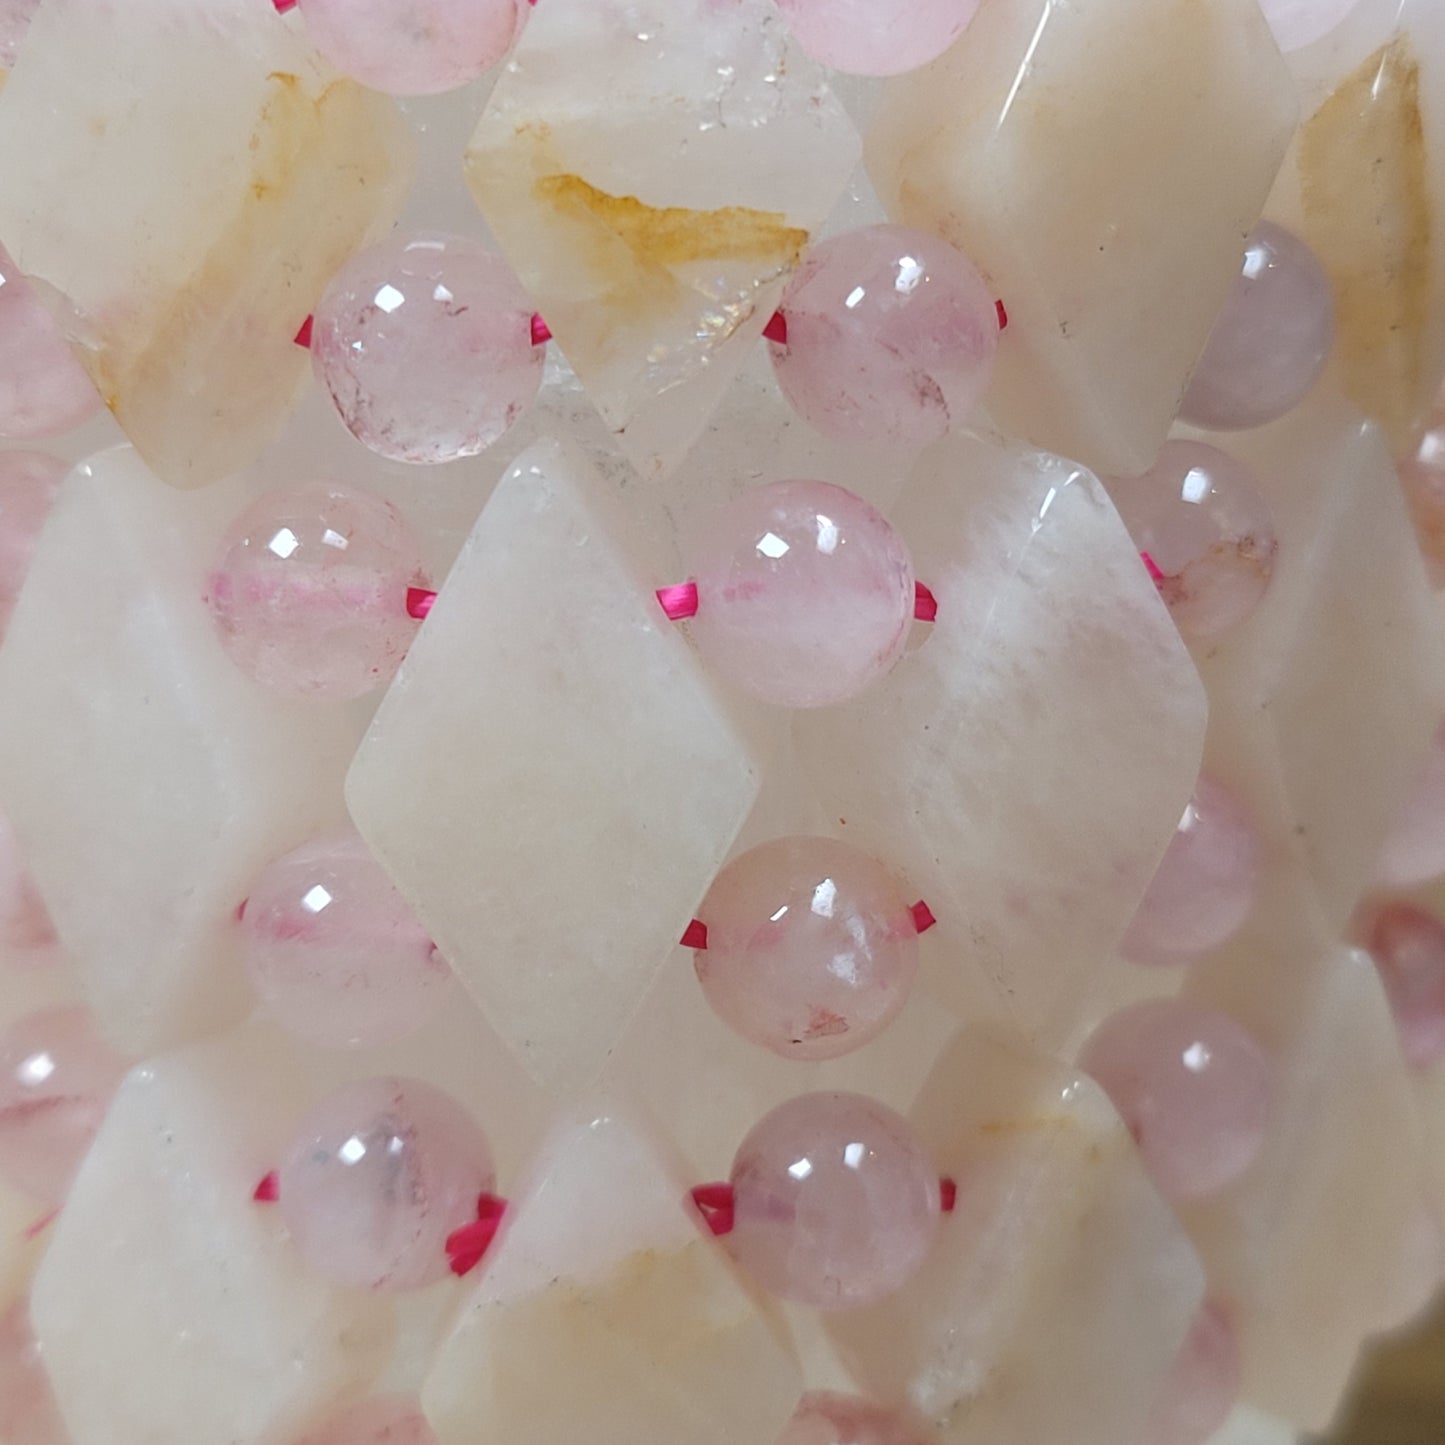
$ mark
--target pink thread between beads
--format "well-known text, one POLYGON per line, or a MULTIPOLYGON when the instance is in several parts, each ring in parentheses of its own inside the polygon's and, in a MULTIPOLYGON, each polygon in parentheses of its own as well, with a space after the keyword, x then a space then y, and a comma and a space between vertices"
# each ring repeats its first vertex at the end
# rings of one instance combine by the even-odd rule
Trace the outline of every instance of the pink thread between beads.
POLYGON ((687 948, 704 951, 708 948, 708 930, 706 924, 695 918, 689 923, 680 940, 680 946, 687 948))
POLYGON ((920 934, 935 926, 937 919, 925 901, 920 900, 911 906, 910 911, 916 930, 920 934))
POLYGON ((253 1192, 253 1200, 262 1203, 273 1203, 279 1200, 279 1173, 273 1169, 265 1175, 258 1183, 253 1192))
POLYGON ((298 0, 274 0, 274 5, 277 12, 283 14, 288 12, 296 7, 298 0))
POLYGON ((480 1263, 497 1235, 506 1213, 507 1201, 489 1193, 482 1193, 478 1199, 476 1220, 461 1227, 448 1236, 445 1245, 452 1273, 460 1277, 466 1275, 480 1263))
POLYGON ((428 616, 435 602, 437 593, 431 589, 412 587, 407 590, 406 609, 409 616, 417 620, 423 620, 428 616))
POLYGON ((1140 556, 1151 578, 1157 586, 1167 581, 1166 575, 1160 568, 1148 552, 1141 552, 1140 556))
MULTIPOLYGON (((690 582, 657 589, 656 597, 670 621, 686 620, 698 614, 699 596, 696 582, 690 582)), ((931 623, 937 620, 938 613, 938 603, 930 588, 921 583, 915 583, 914 616, 916 620, 931 623)))
POLYGON ((534 346, 544 345, 552 339, 552 333, 541 315, 534 313, 531 318, 530 327, 531 341, 534 346))
POLYGON ((779 345, 786 345, 788 340, 788 331, 786 317, 782 311, 776 311, 770 319, 764 329, 762 334, 769 341, 779 345))
POLYGON ((1006 330, 1009 324, 1009 319, 1007 310, 1005 304, 1001 298, 995 302, 998 325, 1000 332, 1006 330))
POLYGON ((721 1236, 731 1232, 735 1221, 735 1203, 733 1186, 727 1182, 718 1182, 696 1186, 690 1192, 690 1197, 713 1235, 721 1236))
MULTIPOLYGON (((293 339, 295 344, 304 349, 310 349, 312 345, 314 326, 314 316, 308 315, 304 321, 293 339)), ((292 0, 293 5, 296 0, 292 0)))
POLYGON ((940 1208, 943 1213, 949 1214, 955 1211, 957 1197, 957 1183, 950 1177, 945 1176, 940 1179, 940 1208))

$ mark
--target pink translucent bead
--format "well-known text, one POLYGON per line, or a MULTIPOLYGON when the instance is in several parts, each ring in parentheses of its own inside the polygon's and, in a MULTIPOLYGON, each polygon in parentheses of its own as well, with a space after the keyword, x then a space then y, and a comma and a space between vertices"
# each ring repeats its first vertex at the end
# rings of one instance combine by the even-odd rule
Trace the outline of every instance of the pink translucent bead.
POLYGON ((811 249, 781 302, 787 329, 787 341, 769 348, 780 387, 798 413, 820 432, 842 440, 915 449, 935 441, 972 411, 988 384, 998 337, 998 320, 994 296, 970 261, 945 241, 903 226, 878 225, 839 235, 811 249))
POLYGON ((330 1416, 325 1423, 297 1441, 295 1445, 436 1445, 436 1437, 415 1399, 404 1397, 375 1397, 352 1405, 330 1416))
POLYGON ((1262 863, 1262 846, 1251 816, 1234 794, 1210 777, 1202 774, 1176 831, 1119 947, 1123 956, 1138 964, 1183 965, 1231 939, 1247 919, 1255 900, 1262 863))
POLYGON ((1203 355, 1191 379, 1181 407, 1182 418, 1204 428, 1228 431, 1257 427, 1283 416, 1309 393, 1324 366, 1334 338, 1334 305, 1329 281, 1311 250, 1293 234, 1270 222, 1261 222, 1247 242, 1241 274, 1215 325, 1203 355))
POLYGON ((407 613, 407 588, 424 581, 420 545, 393 505, 368 493, 317 483, 263 497, 238 519, 227 539, 219 565, 209 580, 209 605, 227 650, 239 666, 261 684, 288 695, 348 698, 362 695, 389 681, 403 658, 418 625, 407 613))
POLYGON ((1374 915, 1366 931, 1365 944, 1374 959, 1392 1009, 1403 1050, 1411 1063, 1424 1068, 1445 1055, 1445 922, 1429 912, 1403 901, 1383 905, 1374 915))
POLYGON ((1242 1368, 1237 1337, 1226 1315, 1214 1301, 1206 1301, 1201 1307, 1151 1414, 1144 1445, 1204 1445, 1221 1427, 1239 1398, 1242 1368))
POLYGON ((0 636, 2 640, 28 571, 33 553, 56 493, 68 470, 65 463, 46 454, 26 451, 0 452, 0 636))
POLYGON ((0 1318, 0 1440, 10 1445, 70 1445, 70 1438, 62 1422, 52 1388, 29 1317, 28 1298, 21 1298, 13 1303, 0 1318))
POLYGON ((713 519, 695 554, 699 608, 690 628, 706 660, 740 686, 769 702, 796 708, 824 706, 853 697, 890 669, 904 650, 913 613, 915 584, 910 555, 896 531, 873 507, 849 491, 821 481, 791 479, 747 492, 713 519))
POLYGON ((1322 38, 1341 24, 1359 4, 1359 0, 1261 0, 1261 7, 1281 51, 1287 53, 1300 49, 1322 38))
POLYGON ((476 1218, 477 1196, 492 1189, 495 1174, 487 1141, 469 1113, 448 1094, 412 1078, 373 1078, 344 1086, 314 1107, 301 1122, 279 1171, 279 1207, 296 1248, 311 1270, 339 1284, 393 1291, 417 1288, 441 1280, 450 1270, 444 1243, 452 1232, 476 1218))
POLYGON ((1223 1012, 1181 999, 1152 999, 1126 1007, 1108 1018, 1084 1044, 1079 1063, 1105 1090, 1138 1144, 1142 1160, 1163 1195, 1175 1202, 1213 1194, 1234 1181, 1253 1162, 1264 1142, 1273 1096, 1272 1068, 1257 1042, 1234 1020, 1223 1012))
POLYGON ((8 821, 0 814, 0 949, 9 961, 36 962, 31 956, 52 948, 57 942, 53 924, 20 855, 16 839, 8 821))
POLYGON ((696 973, 713 1010, 739 1034, 784 1057, 806 1060, 831 1058, 852 1051, 879 1034, 905 1004, 917 966, 917 928, 898 884, 875 860, 844 843, 820 837, 795 837, 770 841, 736 858, 715 880, 698 914, 708 929, 707 949, 695 953, 696 973))
POLYGON ((0 1172, 10 1183, 50 1205, 60 1205, 103 1120, 127 1066, 99 1034, 89 1011, 80 1006, 45 1009, 16 1020, 0 1037, 0 1172))
POLYGON ((70 430, 100 409, 99 395, 56 324, 8 254, 0 248, 0 438, 23 439, 46 437, 70 430))
POLYGON ((430 1020, 445 996, 451 973, 424 929, 359 836, 351 831, 309 843, 269 865, 255 882, 242 913, 245 964, 256 989, 271 1013, 291 1032, 322 1047, 373 1046, 403 1037, 430 1020))
POLYGON ((1400 463, 1399 472, 1416 530, 1432 581, 1437 588, 1445 586, 1445 411, 1437 410, 1432 416, 1417 445, 1400 463))
POLYGON ((846 1093, 816 1093, 793 1098, 766 1115, 744 1139, 733 1162, 734 1228, 725 1240, 738 1262, 765 1288, 778 1296, 822 1309, 849 1308, 874 1303, 898 1289, 919 1269, 933 1241, 940 1211, 940 1177, 905 1119, 874 1100, 846 1093))
POLYGON ((504 58, 530 11, 526 0, 299 0, 308 38, 335 68, 372 88, 396 95, 431 95, 454 89, 482 75, 504 58))
POLYGON ((859 1396, 830 1392, 812 1392, 803 1396, 793 1416, 777 1441, 777 1445, 932 1445, 934 1436, 925 1423, 898 1411, 887 1409, 859 1396))
POLYGON ((1445 722, 1435 733, 1429 756, 1406 802, 1395 818, 1377 866, 1378 881, 1389 887, 1407 888, 1445 875, 1445 722))
POLYGON ((1278 546, 1272 516, 1251 470, 1217 448, 1194 441, 1176 440, 1165 443, 1151 469, 1139 477, 1109 480, 1108 490, 1181 634, 1188 640, 1213 640, 1247 618, 1268 590, 1278 546))
POLYGON ((966 28, 978 8, 979 0, 780 0, 780 7, 800 45, 821 64, 845 72, 863 75, 891 75, 921 67, 945 52, 966 28))
POLYGON ((533 305, 503 258, 471 238, 439 235, 399 235, 353 258, 332 281, 315 314, 311 349, 314 370, 349 430, 371 450, 394 461, 434 465, 474 455, 495 443, 533 403, 541 382, 545 349, 532 341, 533 305))

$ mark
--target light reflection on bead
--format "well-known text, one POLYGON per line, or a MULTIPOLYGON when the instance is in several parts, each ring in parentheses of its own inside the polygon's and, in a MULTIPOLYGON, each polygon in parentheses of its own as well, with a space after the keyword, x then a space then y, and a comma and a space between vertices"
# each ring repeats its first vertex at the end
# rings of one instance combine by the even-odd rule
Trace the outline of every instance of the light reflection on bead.
POLYGON ((793 1416, 777 1441, 777 1445, 933 1445, 934 1437, 924 1422, 909 1417, 900 1411, 890 1410, 859 1396, 830 1392, 812 1392, 803 1396, 793 1416))
POLYGON ((734 1226, 724 1242, 743 1268, 764 1288, 786 1299, 823 1309, 849 1308, 874 1303, 899 1289, 921 1266, 936 1233, 940 1206, 939 1176, 907 1121, 886 1106, 856 1094, 816 1093, 791 1099, 765 1116, 742 1141, 733 1164, 734 1226))
POLYGON ((1359 4, 1359 0, 1261 0, 1261 7, 1281 51, 1287 53, 1301 49, 1328 34, 1342 23, 1359 4))
POLYGON ((34 550, 56 494, 67 470, 66 463, 46 454, 27 451, 0 452, 0 637, 2 641, 29 568, 34 550))
POLYGON ((1405 802, 1394 820, 1377 865, 1377 881, 1387 887, 1408 888, 1445 875, 1445 722, 1435 732, 1429 754, 1405 802))
POLYGON ((70 1437, 64 1426, 30 1321, 28 1297, 20 1297, 0 1317, 0 1440, 10 1445, 71 1445, 70 1437))
POLYGON ((718 875, 698 913, 708 930, 707 948, 694 954, 697 975, 712 1009, 741 1035, 783 1057, 807 1060, 831 1058, 850 1052, 880 1034, 905 1004, 917 966, 917 929, 899 885, 875 860, 846 844, 822 837, 795 837, 770 841, 736 858, 718 875))
POLYGON ((438 234, 401 234, 353 258, 331 282, 314 317, 311 350, 314 370, 349 430, 371 450, 394 461, 435 465, 474 455, 495 443, 533 403, 541 382, 545 351, 532 340, 533 306, 504 259, 471 238, 438 234))
POLYGON ((893 527, 869 504, 846 490, 821 481, 791 479, 748 492, 712 520, 695 553, 698 613, 688 626, 706 660, 740 686, 771 703, 797 708, 824 706, 855 696, 892 667, 906 646, 914 605, 914 575, 907 549, 893 527))
POLYGON ((987 386, 999 336, 995 299, 970 261, 944 240, 900 226, 878 225, 836 236, 813 247, 787 288, 781 306, 786 322, 787 344, 772 344, 769 351, 780 386, 795 410, 818 431, 841 440, 912 449, 926 447, 970 414, 987 386))
POLYGON ((780 7, 801 47, 822 64, 848 73, 877 76, 897 74, 923 66, 944 53, 962 33, 975 14, 980 0, 780 0, 780 7))
POLYGON ((391 1291, 414 1289, 443 1279, 449 1272, 446 1237, 474 1218, 479 1194, 492 1190, 494 1175, 490 1150, 480 1129, 462 1105, 442 1091, 414 1079, 375 1078, 346 1085, 316 1105, 301 1122, 279 1170, 279 1207, 298 1252, 314 1272, 339 1284, 391 1291))
POLYGON ((209 579, 208 603, 224 644, 236 663, 262 685, 292 696, 357 697, 387 682, 400 664, 418 625, 406 610, 407 587, 423 581, 420 545, 391 503, 364 492, 316 483, 259 499, 231 528, 218 568, 209 579))
POLYGON ((1419 541, 1434 585, 1438 588, 1445 586, 1445 411, 1437 410, 1431 417, 1416 446, 1399 464, 1399 473, 1419 541))
POLYGON ((1222 1308, 1208 1300, 1202 1305, 1150 1415, 1144 1445, 1204 1445, 1225 1422, 1239 1397, 1242 1367, 1237 1336, 1222 1308))
POLYGON ((31 439, 52 436, 72 429, 99 410, 101 398, 58 327, 8 254, 0 247, 0 438, 31 439))
POLYGON ((411 1034, 431 1018, 444 999, 451 974, 426 932, 359 836, 348 832, 309 843, 272 863, 257 879, 245 903, 242 919, 245 964, 261 998, 280 1023, 298 1036, 323 1047, 374 1046, 411 1034))
POLYGON ((361 1401, 337 1412, 319 1427, 303 1436, 295 1445, 436 1445, 436 1437, 415 1399, 407 1397, 376 1397, 361 1401))
POLYGON ((1375 962, 1389 1000, 1404 1053, 1413 1066, 1427 1067, 1445 1055, 1445 922, 1432 913, 1405 901, 1384 904, 1372 915, 1363 940, 1375 962))

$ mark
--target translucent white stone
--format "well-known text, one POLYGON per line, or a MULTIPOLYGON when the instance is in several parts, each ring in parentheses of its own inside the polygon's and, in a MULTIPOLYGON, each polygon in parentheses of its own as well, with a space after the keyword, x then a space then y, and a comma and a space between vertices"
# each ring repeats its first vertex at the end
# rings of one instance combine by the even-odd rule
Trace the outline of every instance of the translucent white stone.
POLYGON ((1203 1275, 1181 1227, 1144 1177, 1128 1134, 1097 1087, 1052 1062, 977 1031, 964 1031, 937 1066, 913 1109, 912 1122, 941 1170, 958 1182, 957 1209, 943 1221, 927 1268, 891 1299, 875 1307, 829 1317, 829 1330, 863 1389, 878 1399, 906 1402, 935 1421, 948 1445, 988 1445, 1001 1440, 1103 1445, 1141 1439, 1148 1412, 1169 1374, 1201 1302, 1203 1275))
POLYGON ((1181 639, 1121 522, 1094 477, 1061 459, 959 437, 927 452, 893 516, 938 602, 938 617, 924 643, 858 701, 793 721, 802 761, 832 815, 847 820, 843 836, 903 872, 939 920, 943 948, 924 962, 923 979, 965 1014, 975 1006, 978 971, 994 981, 1022 1026, 1052 1043, 1082 1028, 1099 961, 1117 945, 1176 827, 1195 783, 1206 714, 1202 691, 1181 639))
POLYGON ((179 486, 211 482, 253 459, 278 428, 306 374, 307 355, 291 341, 329 278, 354 250, 393 221, 411 170, 404 130, 392 103, 334 75, 270 5, 234 0, 149 0, 138 3, 50 0, 36 13, 21 56, 0 97, 0 236, 70 337, 107 405, 159 476, 179 486))
POLYGON ((99 1022, 129 1052, 140 1054, 236 1018, 250 1003, 236 953, 235 911, 261 866, 334 819, 340 780, 357 736, 353 722, 331 711, 273 699, 238 671, 221 646, 204 605, 206 568, 242 498, 230 487, 182 496, 157 481, 128 447, 98 455, 72 473, 58 498, 0 656, 0 797, 66 950, 73 956, 99 1022))
POLYGON ((526 453, 498 487, 439 596, 357 756, 346 789, 355 823, 466 987, 537 1078, 559 1089, 574 1087, 595 1073, 688 923, 757 795, 757 769, 687 645, 657 604, 653 582, 627 548, 628 530, 579 452, 547 441, 526 453))
POLYGON ((255 1184, 275 1159, 277 1124, 292 1108, 299 1079, 280 1056, 262 1058, 233 1042, 184 1051, 139 1068, 125 1082, 68 1199, 33 1289, 33 1319, 73 1445, 117 1445, 118 1441, 171 1445, 288 1438, 343 1392, 360 1388, 382 1363, 389 1336, 389 1310, 371 1296, 339 1293, 301 1270, 274 1209, 252 1201, 255 1184))
POLYGON ((1360 0, 1261 0, 1261 6, 1279 48, 1287 53, 1300 49, 1319 39, 1342 22, 1360 0))
POLYGON ((1095 0, 1087 5, 1021 0, 981 6, 962 41, 933 66, 889 82, 867 143, 868 169, 893 220, 941 234, 973 260, 996 287, 1010 314, 985 406, 1002 429, 1109 474, 1136 475, 1151 465, 1239 266, 1240 242, 1257 221, 1293 130, 1296 107, 1291 84, 1255 0, 1214 0, 1208 4, 1162 4, 1157 0, 1095 0))
POLYGON ((0 640, 4 633, 29 569, 32 555, 57 490, 66 472, 65 463, 44 453, 25 451, 7 451, 0 455, 0 640))
POLYGON ((777 305, 784 282, 845 187, 858 157, 858 136, 768 0, 550 0, 537 7, 473 137, 467 158, 467 182, 495 235, 620 446, 646 476, 667 469, 691 445, 777 305))
POLYGON ((28 1299, 22 1297, 14 1302, 0 1319, 0 1439, 8 1445, 70 1445, 29 1317, 28 1299))
POLYGON ((978 0, 865 0, 781 0, 780 8, 803 46, 821 63, 846 72, 864 75, 896 74, 925 64, 939 56, 960 36, 978 8, 978 0))
POLYGON ((691 1181, 666 1158, 636 1119, 612 1109, 558 1128, 511 1201, 511 1219, 427 1382, 422 1403, 442 1445, 472 1445, 479 1437, 519 1445, 635 1445, 642 1440, 704 1445, 775 1441, 796 1406, 802 1383, 780 1326, 765 1305, 750 1296, 686 1199, 691 1181))

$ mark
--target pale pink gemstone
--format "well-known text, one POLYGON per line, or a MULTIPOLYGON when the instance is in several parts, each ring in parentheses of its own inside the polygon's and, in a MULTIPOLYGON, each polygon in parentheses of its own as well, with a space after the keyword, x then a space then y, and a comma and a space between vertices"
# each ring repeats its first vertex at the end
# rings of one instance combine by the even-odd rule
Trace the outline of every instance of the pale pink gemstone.
POLYGON ((1377 866, 1377 879, 1388 887, 1407 888, 1445 875, 1445 722, 1436 731, 1428 758, 1414 787, 1394 820, 1377 866))
MULTIPOLYGON (((46 437, 70 430, 100 409, 99 395, 56 324, 8 254, 0 248, 0 437, 19 439, 46 437)), ((0 48, 3 48, 3 15, 0 15, 0 48)))
POLYGON ((1247 242, 1241 273, 1215 325, 1203 355, 1191 379, 1181 407, 1181 417, 1203 428, 1228 431, 1257 427, 1281 417, 1303 399, 1320 375, 1334 340, 1334 304, 1329 281, 1310 248, 1291 233, 1270 222, 1260 222, 1247 242))
POLYGON ((1445 586, 1445 412, 1437 410, 1432 416, 1415 449, 1400 462, 1399 472, 1421 547, 1434 584, 1437 588, 1445 586))
POLYGON ((1287 53, 1300 49, 1322 38, 1341 24, 1359 4, 1359 0, 1261 0, 1261 7, 1281 51, 1287 53))
POLYGON ((1215 447, 1192 441, 1167 441, 1150 470, 1138 477, 1109 479, 1107 488, 1181 634, 1188 640, 1213 640, 1247 618, 1268 590, 1278 546, 1271 513, 1249 468, 1215 447))
POLYGON ((0 70, 13 67, 34 13, 38 9, 40 0, 0 0, 0 70))
POLYGON ((832 1058, 854 1050, 879 1034, 905 1004, 917 966, 917 928, 899 885, 878 862, 846 844, 821 837, 791 837, 768 842, 736 858, 718 875, 698 913, 708 930, 706 949, 695 952, 695 969, 711 1007, 736 1032, 784 1057, 805 1060, 832 1058))
POLYGON ((356 1403, 328 1417, 325 1423, 297 1441, 295 1445, 436 1445, 436 1437, 415 1399, 407 1397, 375 1397, 356 1403))
POLYGON ((1152 1412, 1144 1445, 1204 1445, 1226 1421, 1240 1394, 1242 1367, 1237 1336, 1222 1308, 1208 1299, 1201 1307, 1152 1412))
POLYGON ((279 1171, 279 1207, 296 1248, 311 1270, 339 1284, 393 1291, 408 1290, 437 1282, 450 1272, 444 1243, 452 1232, 475 1219, 479 1194, 491 1191, 495 1176, 488 1142, 469 1113, 448 1094, 417 1080, 402 1078, 374 1078, 346 1085, 315 1106, 301 1122, 279 1171))
POLYGON ((18 1019, 0 1037, 0 1172, 10 1183, 48 1204, 60 1205, 103 1120, 127 1066, 99 1034, 89 1010, 79 1006, 45 1009, 18 1019))
POLYGON ((396 95, 429 95, 451 90, 477 78, 500 61, 512 45, 530 10, 526 0, 299 0, 308 38, 335 68, 372 88, 396 95))
POLYGON ((314 369, 348 429, 371 450, 394 461, 433 465, 475 455, 495 443, 533 403, 541 382, 545 349, 532 341, 532 304, 504 259, 475 240, 455 235, 398 235, 352 259, 331 282, 315 314, 311 348, 314 369))
POLYGON ((936 1233, 940 1208, 940 1176, 906 1120, 877 1101, 847 1093, 814 1093, 794 1098, 771 1111, 745 1137, 733 1162, 734 1225, 725 1242, 742 1267, 764 1288, 781 1297, 822 1309, 852 1308, 876 1302, 900 1288, 922 1265, 936 1233))
POLYGON ((698 613, 689 626, 706 659, 738 685, 769 702, 796 708, 823 706, 852 698, 889 670, 905 650, 914 606, 915 582, 908 550, 890 523, 861 497, 822 481, 789 480, 752 490, 714 517, 695 550, 698 613))
POLYGON ((1142 1160, 1163 1195, 1174 1201, 1194 1199, 1222 1190, 1248 1168, 1263 1146, 1273 1098, 1272 1066, 1257 1043, 1234 1019, 1218 1010, 1179 999, 1151 999, 1129 1006, 1110 1016, 1084 1044, 1079 1063, 1106 1091, 1137 1143, 1142 1160))
POLYGON ((287 694, 349 698, 362 695, 389 681, 403 658, 418 625, 407 612, 407 588, 424 580, 420 545, 393 505, 370 494, 337 486, 315 483, 265 496, 241 516, 230 531, 219 565, 209 580, 209 605, 227 650, 239 666, 262 685, 287 694))
POLYGON ((30 566, 30 561, 57 491, 67 472, 66 463, 45 454, 27 451, 0 452, 0 636, 2 640, 30 566))
POLYGON ((832 1392, 813 1392, 803 1396, 795 1413, 777 1441, 777 1445, 932 1445, 935 1438, 925 1423, 899 1410, 887 1409, 862 1397, 832 1392))
POLYGON ((1201 775, 1176 831, 1120 945, 1121 954, 1137 964, 1183 965, 1228 941, 1246 921, 1255 901, 1262 863, 1262 845, 1251 815, 1235 795, 1208 775, 1201 775))
POLYGON ((9 1445, 70 1445, 70 1438, 62 1422, 52 1388, 30 1320, 28 1299, 23 1297, 14 1302, 0 1317, 0 1440, 9 1445))
POLYGON ((424 929, 358 834, 348 832, 310 842, 269 865, 255 882, 242 911, 244 958, 252 981, 271 1014, 291 1032, 322 1047, 373 1046, 406 1036, 430 1020, 444 998, 452 974, 424 929))
POLYGON ((780 387, 798 413, 821 433, 843 440, 914 449, 935 441, 971 413, 988 384, 998 337, 996 300, 971 262, 945 241, 903 226, 878 225, 835 236, 811 249, 781 302, 787 330, 786 344, 771 343, 770 352, 780 387))
POLYGON ((821 64, 849 73, 864 75, 891 75, 921 67, 945 52, 971 22, 980 0, 780 0, 780 7, 800 45, 821 64))
POLYGON ((1403 1050, 1410 1063, 1424 1068, 1445 1055, 1445 921, 1414 905, 1400 900, 1380 907, 1367 927, 1364 943, 1373 957, 1392 1009, 1403 1050))
POLYGON ((0 814, 0 952, 8 962, 34 963, 49 960, 48 952, 57 942, 53 924, 20 854, 13 830, 7 820, 0 814))

